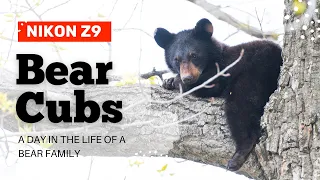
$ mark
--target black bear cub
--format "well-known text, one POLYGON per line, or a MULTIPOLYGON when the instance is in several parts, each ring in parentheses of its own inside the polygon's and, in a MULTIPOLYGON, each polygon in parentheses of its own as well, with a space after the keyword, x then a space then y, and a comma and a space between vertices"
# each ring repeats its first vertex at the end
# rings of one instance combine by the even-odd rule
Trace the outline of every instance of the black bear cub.
POLYGON ((264 108, 271 94, 276 90, 278 82, 278 78, 282 64, 281 48, 273 42, 262 40, 245 43, 235 46, 229 46, 218 41, 212 37, 213 29, 212 23, 207 19, 200 19, 193 29, 184 30, 176 34, 170 32, 163 28, 157 28, 154 35, 154 39, 159 46, 165 50, 165 60, 170 70, 177 74, 177 76, 164 81, 163 87, 170 90, 179 89, 181 84, 183 91, 187 91, 201 84, 216 74, 218 66, 222 70, 238 58, 243 48, 244 53, 241 59, 237 64, 227 71, 231 76, 221 76, 208 84, 205 88, 200 89, 194 92, 194 96, 205 97, 222 97, 226 99, 225 110, 227 118, 227 122, 231 132, 232 137, 236 145, 236 151, 226 167, 230 170, 235 171, 241 168, 258 141, 260 136, 260 119, 263 114, 264 108))

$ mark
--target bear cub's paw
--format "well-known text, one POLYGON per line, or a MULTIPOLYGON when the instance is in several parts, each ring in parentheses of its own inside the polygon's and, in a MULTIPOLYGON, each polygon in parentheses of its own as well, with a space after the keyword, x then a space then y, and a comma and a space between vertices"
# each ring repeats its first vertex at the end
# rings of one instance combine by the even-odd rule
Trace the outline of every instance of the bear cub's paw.
POLYGON ((179 84, 183 85, 182 84, 182 82, 180 78, 180 75, 175 76, 177 77, 172 77, 168 79, 165 79, 163 82, 162 86, 164 89, 171 90, 178 90, 180 89, 180 85, 179 84))
POLYGON ((172 78, 166 79, 164 80, 162 86, 163 88, 168 90, 172 90, 176 89, 174 83, 174 79, 175 79, 173 76, 172 78))
POLYGON ((239 170, 246 161, 248 158, 248 157, 253 149, 254 148, 250 148, 242 150, 237 150, 234 154, 231 160, 229 160, 227 165, 227 169, 231 171, 235 171, 239 170))

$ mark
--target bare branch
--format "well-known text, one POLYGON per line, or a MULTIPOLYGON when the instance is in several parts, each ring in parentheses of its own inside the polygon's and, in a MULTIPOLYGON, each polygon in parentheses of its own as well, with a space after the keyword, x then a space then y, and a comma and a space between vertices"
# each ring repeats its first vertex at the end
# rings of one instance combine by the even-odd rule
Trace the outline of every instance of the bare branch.
POLYGON ((18 42, 18 40, 11 38, 10 38, 0 35, 0 39, 5 40, 6 40, 14 42, 18 42))
POLYGON ((255 8, 256 17, 259 23, 260 29, 264 39, 265 39, 265 36, 263 31, 262 24, 265 12, 265 10, 264 8, 263 14, 261 20, 260 19, 258 15, 257 9, 255 8))
POLYGON ((109 19, 114 10, 116 5, 117 5, 118 0, 116 0, 116 1, 113 6, 111 11, 108 16, 109 19))
POLYGON ((112 29, 116 32, 123 31, 131 30, 143 32, 143 33, 152 38, 153 38, 153 36, 145 31, 141 29, 137 28, 123 28, 121 29, 112 29))
POLYGON ((125 28, 132 18, 135 11, 139 3, 135 3, 137 4, 135 6, 131 13, 130 17, 129 18, 124 25, 123 28, 125 28))
POLYGON ((157 76, 160 77, 160 78, 163 82, 163 74, 171 72, 168 70, 156 71, 156 70, 154 67, 152 71, 148 73, 142 74, 141 75, 142 78, 147 79, 153 76, 157 76))
MULTIPOLYGON (((14 21, 13 19, 14 27, 12 34, 11 39, 13 39, 16 29, 16 25, 17 25, 16 21, 17 17, 17 6, 14 13, 15 13, 14 21)), ((11 52, 11 51, 13 43, 13 41, 11 41, 10 44, 7 56, 7 58, 8 60, 11 52)))
MULTIPOLYGON (((217 6, 207 2, 206 0, 187 0, 201 7, 208 12, 218 19, 227 23, 238 29, 239 29, 252 36, 259 38, 263 38, 263 35, 259 29, 255 27, 251 26, 236 19, 230 15, 222 11, 219 6, 217 6)), ((264 34, 267 39, 272 39, 277 40, 278 34, 275 32, 265 32, 264 34)))
POLYGON ((64 2, 55 6, 48 9, 39 15, 41 16, 48 12, 49 11, 54 9, 65 4, 66 4, 72 0, 68 0, 64 2))
POLYGON ((152 124, 153 129, 154 128, 164 128, 169 127, 173 125, 176 125, 183 122, 187 121, 196 117, 204 113, 207 109, 208 108, 204 108, 203 110, 198 113, 191 116, 178 121, 174 121, 174 122, 162 125, 153 126, 152 124))
POLYGON ((227 36, 223 41, 225 41, 236 34, 241 30, 237 29, 238 30, 233 33, 227 36))
POLYGON ((39 19, 40 20, 42 21, 42 19, 41 15, 38 14, 31 5, 28 1, 29 0, 25 0, 25 1, 29 7, 30 11, 32 11, 39 19))
POLYGON ((91 157, 90 167, 88 177, 87 179, 90 180, 91 173, 92 169, 92 165, 93 163, 94 157, 91 157))
MULTIPOLYGON (((32 7, 28 1, 29 0, 25 0, 25 1, 29 7, 32 12, 38 17, 40 21, 44 21, 42 19, 42 16, 35 11, 33 7, 32 7)), ((62 62, 62 58, 58 48, 55 42, 52 42, 54 45, 55 50, 58 56, 60 61, 62 62)), ((59 4, 58 8, 60 6, 59 4)))

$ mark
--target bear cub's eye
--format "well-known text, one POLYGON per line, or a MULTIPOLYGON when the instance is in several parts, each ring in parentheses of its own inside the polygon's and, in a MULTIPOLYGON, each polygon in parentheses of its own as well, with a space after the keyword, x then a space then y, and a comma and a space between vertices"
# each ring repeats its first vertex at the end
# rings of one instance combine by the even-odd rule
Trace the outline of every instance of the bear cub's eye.
POLYGON ((198 57, 197 56, 195 53, 190 53, 190 57, 194 59, 198 57))

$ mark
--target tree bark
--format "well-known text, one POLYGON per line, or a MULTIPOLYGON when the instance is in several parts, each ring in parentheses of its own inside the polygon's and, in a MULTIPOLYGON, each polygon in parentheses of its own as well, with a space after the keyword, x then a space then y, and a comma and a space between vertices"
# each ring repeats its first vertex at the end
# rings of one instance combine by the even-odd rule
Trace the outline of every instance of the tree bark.
MULTIPOLYGON (((283 50, 284 64, 281 73, 279 83, 279 87, 276 91, 270 98, 270 100, 265 109, 264 115, 262 118, 262 125, 265 131, 265 139, 259 144, 266 152, 264 156, 258 156, 266 176, 269 179, 320 179, 320 138, 319 134, 320 130, 319 114, 320 106, 320 45, 319 30, 314 33, 310 32, 311 29, 316 30, 320 23, 313 20, 314 24, 309 22, 308 26, 308 30, 304 31, 298 26, 295 31, 285 32, 283 50)), ((293 22, 302 17, 294 17, 284 22, 285 29, 289 29, 293 22)), ((292 14, 292 2, 285 0, 286 6, 285 14, 292 14)), ((317 0, 318 8, 320 1, 317 0)))

